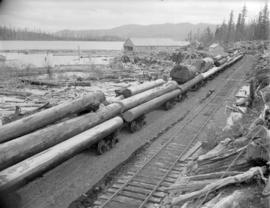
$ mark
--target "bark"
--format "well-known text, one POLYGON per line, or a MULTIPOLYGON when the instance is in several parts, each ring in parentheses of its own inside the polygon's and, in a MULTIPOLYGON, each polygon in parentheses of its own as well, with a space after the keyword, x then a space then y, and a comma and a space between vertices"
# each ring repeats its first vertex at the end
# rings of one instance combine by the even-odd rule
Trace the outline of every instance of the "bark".
POLYGON ((121 91, 120 94, 121 94, 126 98, 134 95, 145 91, 161 85, 165 83, 165 81, 161 79, 158 79, 158 80, 147 82, 138 85, 132 86, 121 91))
POLYGON ((7 142, 0 144, 0 170, 4 169, 24 159, 42 151, 48 148, 74 136, 90 128, 115 116, 121 112, 121 105, 114 103, 103 108, 95 112, 90 113, 61 122, 57 124, 53 125, 47 127, 17 138, 7 142))
POLYGON ((142 115, 147 113, 160 106, 166 102, 177 97, 177 96, 181 94, 181 90, 177 89, 173 91, 162 95, 149 101, 135 107, 125 112, 124 112, 123 116, 124 120, 128 122, 132 121, 142 115))
POLYGON ((81 151, 87 148, 99 140, 109 135, 115 131, 122 126, 123 120, 119 117, 115 117, 88 130, 50 148, 31 157, 4 170, 0 172, 0 192, 3 191, 16 188, 24 184, 29 180, 43 172, 47 170, 69 158, 81 151))
POLYGON ((123 107, 123 112, 127 110, 135 107, 141 104, 151 100, 166 93, 174 90, 178 88, 177 82, 171 81, 163 85, 146 91, 135 95, 117 102, 118 103, 120 103, 123 107))
POLYGON ((53 123, 63 118, 73 114, 79 113, 86 110, 90 110, 93 107, 99 106, 101 102, 105 101, 105 95, 100 91, 92 93, 75 100, 71 102, 67 102, 48 109, 42 111, 21 119, 2 126, 1 125, 0 132, 0 143, 7 141, 26 134, 45 126, 53 123))

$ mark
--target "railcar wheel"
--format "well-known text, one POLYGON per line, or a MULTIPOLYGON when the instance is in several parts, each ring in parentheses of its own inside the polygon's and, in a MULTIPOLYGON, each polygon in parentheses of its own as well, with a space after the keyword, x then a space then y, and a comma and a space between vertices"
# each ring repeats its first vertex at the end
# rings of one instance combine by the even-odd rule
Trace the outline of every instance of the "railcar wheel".
POLYGON ((191 87, 190 91, 195 91, 199 89, 199 84, 195 84, 195 85, 191 87))
POLYGON ((145 121, 145 115, 143 115, 141 116, 129 123, 128 122, 128 127, 130 132, 133 133, 139 130, 144 126, 146 122, 145 121))
POLYGON ((118 142, 118 139, 115 137, 111 139, 110 142, 110 148, 111 148, 115 147, 118 142))
POLYGON ((178 95, 175 99, 176 102, 180 102, 185 98, 181 95, 182 94, 178 95))
POLYGON ((102 140, 98 142, 97 147, 97 153, 100 155, 104 154, 104 153, 110 149, 109 144, 108 146, 108 142, 106 142, 103 138, 102 140))
POLYGON ((139 129, 138 124, 136 120, 132 121, 129 125, 129 129, 131 133, 133 133, 137 131, 139 129))
POLYGON ((167 101, 164 105, 164 109, 166 110, 170 110, 174 105, 174 101, 167 101))

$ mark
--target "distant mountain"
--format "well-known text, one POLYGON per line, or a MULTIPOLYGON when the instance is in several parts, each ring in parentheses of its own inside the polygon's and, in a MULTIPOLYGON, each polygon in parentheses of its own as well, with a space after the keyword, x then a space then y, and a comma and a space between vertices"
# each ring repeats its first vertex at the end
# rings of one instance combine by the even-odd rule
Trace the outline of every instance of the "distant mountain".
POLYGON ((60 37, 71 38, 83 38, 81 39, 89 38, 106 37, 109 39, 110 37, 114 38, 119 37, 120 39, 124 39, 130 37, 134 37, 149 38, 153 37, 158 38, 156 37, 163 38, 171 38, 179 40, 185 40, 187 37, 189 32, 191 31, 195 33, 199 31, 203 32, 208 26, 213 32, 217 26, 213 24, 201 23, 198 24, 184 23, 173 24, 169 23, 164 24, 142 25, 138 25, 134 24, 126 25, 121 26, 110 29, 88 30, 64 30, 56 32, 55 35, 60 37))

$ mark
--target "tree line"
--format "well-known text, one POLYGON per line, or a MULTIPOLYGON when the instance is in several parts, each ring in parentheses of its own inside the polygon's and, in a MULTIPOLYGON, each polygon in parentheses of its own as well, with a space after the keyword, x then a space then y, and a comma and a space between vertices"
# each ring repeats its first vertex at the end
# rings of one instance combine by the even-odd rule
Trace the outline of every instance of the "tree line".
POLYGON ((205 29, 206 30, 201 33, 198 32, 194 34, 190 32, 187 39, 191 42, 197 40, 207 45, 211 44, 213 42, 220 42, 226 44, 228 44, 232 42, 241 41, 264 40, 269 40, 270 33, 270 29, 269 12, 268 4, 266 3, 264 7, 260 10, 256 18, 249 22, 248 23, 246 19, 247 15, 247 9, 244 5, 241 11, 237 16, 235 23, 234 15, 235 15, 233 11, 230 12, 229 18, 227 22, 225 21, 220 25, 218 25, 215 31, 211 31, 209 27, 205 29))
POLYGON ((62 35, 51 33, 44 32, 39 30, 33 31, 31 31, 27 29, 23 29, 13 28, 5 26, 0 26, 0 40, 56 40, 77 41, 117 41, 121 40, 121 38, 114 36, 108 36, 110 35, 104 36, 93 36, 89 35, 83 36, 70 35, 69 33, 68 35, 62 34, 62 35))

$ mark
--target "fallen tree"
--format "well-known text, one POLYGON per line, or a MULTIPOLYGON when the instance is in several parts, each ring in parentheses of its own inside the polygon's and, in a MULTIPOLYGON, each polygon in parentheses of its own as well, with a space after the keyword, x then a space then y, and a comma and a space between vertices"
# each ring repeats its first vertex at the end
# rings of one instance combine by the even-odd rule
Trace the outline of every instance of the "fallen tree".
POLYGON ((0 127, 0 143, 7 141, 26 134, 45 126, 53 123, 61 119, 70 115, 82 112, 88 110, 95 109, 101 103, 105 101, 105 95, 100 90, 96 92, 92 93, 75 100, 71 102, 67 102, 48 109, 42 111, 21 119, 7 124, 0 127))
POLYGON ((240 183, 249 180, 254 177, 256 176, 260 176, 262 180, 266 180, 263 175, 265 173, 266 169, 267 168, 259 167, 252 167, 247 171, 241 174, 236 175, 225 178, 223 178, 207 185, 202 189, 197 191, 181 195, 172 199, 172 204, 175 205, 186 202, 186 201, 201 197, 209 193, 217 190, 225 186, 232 184, 240 183))

